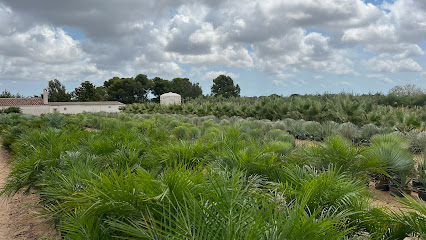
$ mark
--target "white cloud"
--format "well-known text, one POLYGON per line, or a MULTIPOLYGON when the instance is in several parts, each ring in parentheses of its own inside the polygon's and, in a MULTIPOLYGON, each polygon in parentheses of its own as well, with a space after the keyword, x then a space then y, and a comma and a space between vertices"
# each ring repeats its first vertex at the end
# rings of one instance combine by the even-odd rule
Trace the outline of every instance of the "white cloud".
POLYGON ((376 25, 370 25, 366 27, 352 28, 345 30, 341 40, 344 42, 354 43, 375 44, 379 44, 385 42, 390 42, 394 43, 397 42, 396 30, 394 25, 388 24, 378 24, 376 25))
POLYGON ((278 79, 272 81, 272 82, 275 86, 280 87, 288 87, 288 84, 282 80, 276 80, 278 79))
POLYGON ((398 27, 398 33, 400 37, 401 41, 413 42, 414 41, 422 41, 426 40, 426 1, 410 0, 396 0, 393 4, 387 3, 383 6, 389 11, 389 14, 395 22, 398 27))
POLYGON ((382 54, 382 55, 370 59, 365 63, 367 67, 368 67, 372 70, 378 72, 415 72, 422 71, 423 68, 420 65, 420 64, 411 58, 405 58, 401 59, 397 58, 393 58, 388 54, 382 54))
POLYGON ((235 80, 235 79, 239 78, 239 74, 237 73, 228 72, 224 71, 208 71, 210 72, 206 72, 202 78, 204 80, 209 81, 207 80, 212 80, 219 76, 220 75, 224 75, 229 76, 233 79, 235 80))
POLYGON ((319 33, 313 32, 308 34, 302 29, 295 29, 279 39, 270 39, 262 43, 255 45, 254 49, 260 69, 267 72, 278 73, 284 69, 293 68, 299 70, 303 70, 323 72, 329 72, 337 74, 345 74, 354 73, 354 71, 351 67, 352 63, 346 56, 345 58, 346 52, 345 50, 333 48, 330 44, 330 38, 326 37, 319 33))
POLYGON ((332 74, 356 74, 360 63, 375 72, 389 72, 422 71, 424 50, 421 42, 426 40, 426 2, 414 0, 398 0, 378 6, 359 0, 302 0, 298 1, 278 0, 263 0, 219 1, 203 0, 186 1, 180 0, 148 1, 125 0, 121 1, 88 1, 0 0, 0 75, 0 79, 13 78, 21 79, 48 78, 82 79, 89 78, 98 80, 111 75, 126 76, 142 73, 150 75, 175 76, 184 74, 186 69, 200 69, 199 73, 189 72, 201 80, 218 73, 238 74, 238 68, 248 68, 252 71, 261 71, 272 75, 279 81, 293 77, 290 72, 308 72, 318 82, 332 74), (84 31, 85 38, 77 42, 62 30, 63 25, 84 31), (354 47, 367 50, 367 55, 354 47))
POLYGON ((27 58, 34 61, 48 63, 67 63, 76 61, 85 56, 78 45, 78 42, 75 41, 60 28, 51 28, 45 25, 41 26, 36 26, 25 32, 14 32, 13 34, 0 36, 0 55, 7 56, 12 58, 15 57, 27 58))
POLYGON ((346 81, 338 81, 337 84, 340 85, 350 86, 352 84, 346 81))
POLYGON ((379 82, 383 83, 384 84, 394 84, 395 82, 395 81, 383 74, 368 74, 367 77, 370 78, 375 78, 379 80, 379 82))

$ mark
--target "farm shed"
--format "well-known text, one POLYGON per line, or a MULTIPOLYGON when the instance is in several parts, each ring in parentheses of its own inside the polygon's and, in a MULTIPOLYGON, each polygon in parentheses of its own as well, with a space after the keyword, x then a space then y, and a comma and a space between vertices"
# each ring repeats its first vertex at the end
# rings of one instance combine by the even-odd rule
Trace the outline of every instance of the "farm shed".
POLYGON ((175 104, 181 104, 181 95, 174 93, 170 92, 168 93, 167 93, 160 95, 160 104, 164 105, 175 104))

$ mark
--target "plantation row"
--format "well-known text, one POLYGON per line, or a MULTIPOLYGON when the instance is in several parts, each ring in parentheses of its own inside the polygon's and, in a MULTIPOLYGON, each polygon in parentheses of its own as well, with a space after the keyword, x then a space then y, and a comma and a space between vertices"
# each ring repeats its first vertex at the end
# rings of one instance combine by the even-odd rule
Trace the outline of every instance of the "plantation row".
POLYGON ((365 183, 377 178, 386 178, 402 189, 407 188, 408 180, 415 177, 425 185, 426 175, 423 162, 416 170, 409 141, 395 134, 375 135, 370 137, 368 146, 357 144, 341 136, 326 135, 323 143, 310 146, 295 147, 295 138, 284 131, 287 122, 250 121, 239 118, 224 118, 152 115, 98 114, 61 115, 52 114, 39 117, 14 114, 0 115, 0 124, 4 146, 13 152, 13 168, 1 195, 11 196, 20 190, 35 189, 42 197, 40 203, 46 211, 46 216, 53 218, 64 239, 402 239, 407 236, 426 240, 426 203, 408 197, 400 199, 410 211, 390 211, 372 206, 365 183))
MULTIPOLYGON (((414 128, 410 129, 404 128, 400 126, 388 127, 382 127, 371 124, 367 124, 359 127, 349 122, 340 124, 333 121, 326 121, 321 123, 313 121, 309 121, 288 119, 274 121, 266 120, 246 119, 239 117, 231 117, 223 116, 219 118, 214 116, 199 117, 194 115, 181 115, 173 114, 169 115, 151 114, 145 114, 131 115, 121 115, 120 118, 128 120, 132 117, 137 118, 147 118, 167 116, 176 120, 172 125, 178 126, 179 121, 199 126, 204 122, 209 121, 218 125, 224 126, 231 125, 238 125, 243 133, 251 135, 250 137, 261 138, 271 130, 276 129, 285 131, 297 139, 306 140, 304 139, 322 141, 326 136, 337 135, 342 136, 352 141, 366 143, 370 142, 371 137, 377 134, 384 134, 393 133, 407 139, 410 144, 410 152, 417 153, 423 152, 426 142, 426 130, 422 130, 414 128)), ((200 131, 188 126, 184 124, 170 132, 181 139, 189 140, 199 137, 200 131)), ((93 118, 85 122, 86 126, 93 128, 100 128, 101 126, 97 118, 93 118)), ((117 117, 120 115, 114 114, 107 114, 111 117, 117 117)))
POLYGON ((232 98, 228 99, 208 97, 191 100, 182 105, 162 105, 153 103, 128 105, 122 108, 125 113, 154 114, 152 113, 170 114, 179 114, 203 116, 213 115, 218 117, 227 116, 229 117, 236 116, 247 118, 277 120, 289 118, 297 120, 302 119, 308 121, 315 121, 319 122, 330 121, 334 121, 340 123, 350 122, 360 126, 371 123, 378 126, 389 127, 397 126, 404 131, 408 131, 415 128, 425 129, 426 113, 424 106, 408 108, 399 106, 398 108, 387 105, 381 105, 372 97, 365 97, 349 95, 322 95, 318 96, 305 96, 285 97, 274 96, 255 98, 232 98))

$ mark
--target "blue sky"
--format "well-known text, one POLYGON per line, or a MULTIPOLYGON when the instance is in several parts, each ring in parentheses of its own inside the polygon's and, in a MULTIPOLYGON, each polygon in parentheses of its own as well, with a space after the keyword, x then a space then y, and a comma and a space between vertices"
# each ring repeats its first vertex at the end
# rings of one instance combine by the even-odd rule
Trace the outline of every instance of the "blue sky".
POLYGON ((131 77, 143 73, 152 78, 157 76, 169 79, 176 77, 188 77, 191 81, 200 83, 205 94, 209 94, 213 78, 221 74, 230 75, 241 87, 244 96, 257 96, 275 94, 284 95, 309 93, 340 92, 366 93, 385 92, 396 85, 415 84, 426 89, 426 2, 414 0, 326 0, 322 1, 310 0, 243 0, 239 1, 221 0, 203 0, 185 1, 181 0, 147 1, 78 0, 65 2, 49 0, 0 0, 0 88, 29 96, 40 94, 50 79, 59 79, 70 92, 82 82, 88 80, 99 86, 112 77, 131 77))

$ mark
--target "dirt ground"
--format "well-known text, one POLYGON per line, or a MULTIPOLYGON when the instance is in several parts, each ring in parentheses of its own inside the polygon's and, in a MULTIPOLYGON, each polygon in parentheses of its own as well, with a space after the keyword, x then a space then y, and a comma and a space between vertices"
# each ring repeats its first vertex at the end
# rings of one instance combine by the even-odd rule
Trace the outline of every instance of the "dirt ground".
MULTIPOLYGON (((0 199, 0 240, 23 240, 50 239, 52 240, 61 239, 55 230, 52 223, 47 222, 38 215, 40 208, 33 205, 39 200, 39 195, 32 193, 26 195, 19 193, 10 199, 2 197, 0 199)), ((0 148, 0 185, 3 186, 10 170, 10 166, 8 163, 10 159, 10 155, 4 149, 0 148)))

